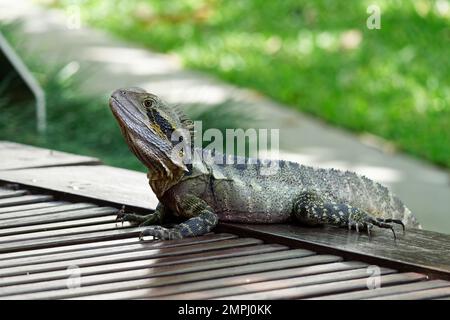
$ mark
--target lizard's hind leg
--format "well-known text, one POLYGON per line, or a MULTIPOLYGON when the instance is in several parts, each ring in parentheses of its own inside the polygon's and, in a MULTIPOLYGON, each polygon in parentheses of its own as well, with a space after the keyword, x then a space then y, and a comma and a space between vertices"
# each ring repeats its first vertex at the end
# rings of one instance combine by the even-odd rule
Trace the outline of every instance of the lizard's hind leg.
POLYGON ((348 227, 349 229, 353 227, 359 232, 359 230, 367 230, 369 236, 371 230, 374 226, 391 229, 396 239, 396 235, 392 223, 398 224, 402 225, 404 231, 404 226, 401 220, 393 219, 383 219, 374 217, 365 211, 347 204, 325 201, 316 193, 311 191, 307 191, 301 193, 295 200, 292 214, 295 219, 300 222, 309 225, 317 225, 328 224, 340 227, 348 227))

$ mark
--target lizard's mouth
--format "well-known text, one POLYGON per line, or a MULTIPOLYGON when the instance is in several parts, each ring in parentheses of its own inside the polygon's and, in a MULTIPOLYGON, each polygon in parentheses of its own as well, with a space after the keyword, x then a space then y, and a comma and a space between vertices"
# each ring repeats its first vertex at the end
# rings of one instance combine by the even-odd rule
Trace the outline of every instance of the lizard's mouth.
MULTIPOLYGON (((130 111, 129 108, 124 105, 122 101, 120 101, 117 97, 113 96, 111 96, 109 102, 110 107, 114 115, 118 121, 122 123, 122 122, 127 121, 124 119, 128 119, 133 122, 137 122, 144 125, 144 121, 136 116, 137 114, 141 114, 139 110, 137 108, 133 107, 135 112, 130 111)), ((132 105, 132 103, 129 104, 132 105)))

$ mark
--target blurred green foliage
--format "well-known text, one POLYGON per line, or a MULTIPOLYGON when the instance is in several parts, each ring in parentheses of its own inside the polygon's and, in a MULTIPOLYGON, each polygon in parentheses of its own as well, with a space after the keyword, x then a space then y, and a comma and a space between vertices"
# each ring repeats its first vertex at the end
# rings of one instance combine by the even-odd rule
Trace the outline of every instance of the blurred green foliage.
POLYGON ((164 52, 176 53, 188 67, 208 71, 236 84, 253 88, 275 99, 300 110, 308 112, 337 125, 360 132, 370 132, 388 139, 404 150, 442 165, 450 166, 450 64, 450 13, 448 0, 420 0, 336 1, 326 0, 314 1, 298 0, 270 1, 250 0, 246 1, 194 0, 169 1, 161 0, 108 0, 60 0, 55 2, 57 6, 80 5, 83 21, 108 30, 124 38, 164 52), (367 7, 374 2, 381 7, 381 30, 370 30, 366 27, 367 7))
MULTIPOLYGON (((70 64, 61 66, 45 63, 31 52, 21 51, 19 27, 14 25, 0 25, 0 30, 8 39, 19 53, 42 86, 46 94, 47 108, 47 131, 45 136, 36 134, 35 106, 33 101, 21 103, 13 102, 9 98, 7 90, 7 79, 0 81, 0 140, 7 140, 69 152, 97 157, 107 164, 146 172, 146 169, 129 150, 121 134, 117 123, 108 107, 108 96, 88 96, 81 93, 80 84, 87 75, 67 72, 71 69, 70 64)), ((224 135, 227 128, 246 128, 255 126, 257 122, 244 114, 235 106, 226 102, 206 108, 201 105, 189 105, 183 110, 194 119, 203 121, 203 130, 210 128, 218 128, 224 135)), ((205 141, 205 146, 210 142, 205 141)))

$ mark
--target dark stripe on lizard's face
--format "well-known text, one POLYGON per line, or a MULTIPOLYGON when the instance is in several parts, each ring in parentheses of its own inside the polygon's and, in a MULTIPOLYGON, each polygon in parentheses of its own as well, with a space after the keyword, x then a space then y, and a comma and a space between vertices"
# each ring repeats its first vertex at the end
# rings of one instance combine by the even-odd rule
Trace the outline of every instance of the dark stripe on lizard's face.
POLYGON ((151 109, 147 111, 147 115, 152 123, 152 124, 157 125, 162 133, 170 140, 173 132, 174 130, 173 126, 162 116, 155 109, 151 109))

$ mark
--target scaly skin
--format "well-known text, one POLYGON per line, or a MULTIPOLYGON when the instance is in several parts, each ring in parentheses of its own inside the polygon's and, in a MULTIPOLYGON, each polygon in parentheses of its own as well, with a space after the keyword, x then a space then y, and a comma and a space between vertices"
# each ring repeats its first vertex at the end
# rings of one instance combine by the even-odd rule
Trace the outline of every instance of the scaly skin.
POLYGON ((385 187, 365 177, 346 171, 318 169, 286 161, 279 161, 278 170, 273 174, 265 174, 266 167, 276 163, 256 160, 241 162, 236 161, 232 164, 218 164, 211 160, 211 155, 206 151, 194 148, 194 153, 201 156, 197 157, 193 163, 187 166, 183 161, 183 153, 174 152, 175 144, 170 140, 175 130, 184 129, 182 136, 185 140, 193 123, 175 109, 166 105, 157 97, 138 88, 116 90, 109 101, 111 109, 131 150, 149 168, 148 177, 150 185, 160 202, 153 215, 143 216, 121 212, 117 218, 148 226, 140 236, 150 235, 163 239, 175 239, 205 234, 213 229, 219 221, 251 223, 273 223, 298 222, 308 225, 332 224, 332 225, 370 231, 374 226, 393 229, 392 222, 410 227, 419 227, 418 223, 407 207, 385 187), (186 221, 170 228, 160 226, 168 216, 175 216, 186 221))

